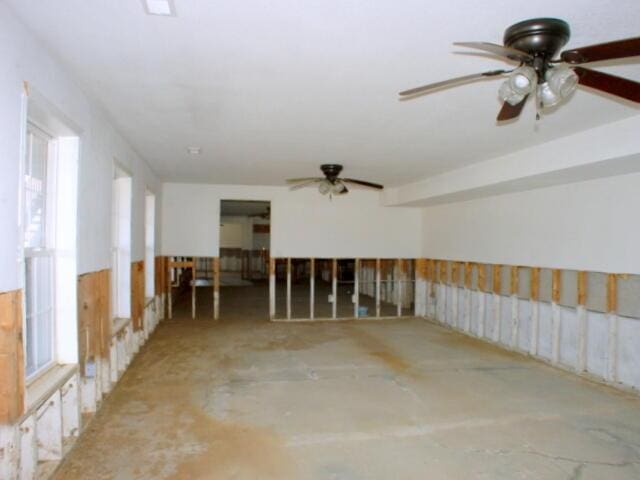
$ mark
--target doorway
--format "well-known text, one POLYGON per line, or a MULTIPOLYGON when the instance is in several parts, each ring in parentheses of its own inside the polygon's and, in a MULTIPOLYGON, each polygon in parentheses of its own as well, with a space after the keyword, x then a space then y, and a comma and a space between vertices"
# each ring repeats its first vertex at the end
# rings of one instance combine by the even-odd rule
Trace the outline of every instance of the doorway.
POLYGON ((269 201, 230 200, 221 200, 220 211, 219 261, 220 269, 220 318, 224 320, 236 320, 262 318, 268 319, 269 292, 268 287, 271 230, 271 206, 269 201))

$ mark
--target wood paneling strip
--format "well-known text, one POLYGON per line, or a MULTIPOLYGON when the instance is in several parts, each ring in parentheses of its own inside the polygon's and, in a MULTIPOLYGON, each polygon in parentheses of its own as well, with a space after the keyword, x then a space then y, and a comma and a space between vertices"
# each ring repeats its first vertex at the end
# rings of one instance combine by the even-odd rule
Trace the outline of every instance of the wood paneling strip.
POLYGON ((24 394, 25 390, 24 383, 25 374, 24 369, 24 358, 22 338, 22 290, 17 290, 8 292, 0 293, 0 424, 12 424, 22 415, 24 407, 24 394))
POLYGON ((138 331, 143 329, 143 323, 145 291, 144 259, 136 262, 132 262, 131 269, 131 315, 133 330, 138 331))

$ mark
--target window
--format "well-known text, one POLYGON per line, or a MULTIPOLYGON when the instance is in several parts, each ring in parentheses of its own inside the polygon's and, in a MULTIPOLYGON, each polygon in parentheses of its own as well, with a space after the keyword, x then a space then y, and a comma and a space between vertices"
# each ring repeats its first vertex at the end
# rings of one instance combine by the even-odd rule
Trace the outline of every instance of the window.
POLYGON ((23 221, 25 280, 25 325, 26 375, 30 377, 52 364, 55 359, 55 293, 54 289, 55 243, 54 221, 55 217, 55 143, 52 137, 29 122, 27 129, 23 185, 23 221))
POLYGON ((115 164, 112 192, 112 301, 114 318, 130 318, 131 314, 131 217, 132 186, 130 173, 115 164))
POLYGON ((155 296, 155 282, 154 278, 155 266, 155 195, 147 190, 145 198, 145 296, 148 298, 155 296))

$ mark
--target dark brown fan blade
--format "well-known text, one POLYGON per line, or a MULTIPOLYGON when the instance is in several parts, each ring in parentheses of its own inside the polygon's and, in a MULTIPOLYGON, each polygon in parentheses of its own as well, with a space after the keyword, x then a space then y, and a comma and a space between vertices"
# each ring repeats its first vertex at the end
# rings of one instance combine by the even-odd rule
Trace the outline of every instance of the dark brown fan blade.
POLYGON ((325 180, 324 178, 316 178, 314 179, 308 179, 308 181, 303 182, 296 185, 293 185, 289 188, 291 191, 300 189, 313 184, 321 182, 325 180))
POLYGON ((608 93, 640 104, 640 83, 621 77, 616 76, 598 71, 575 66, 574 70, 579 77, 579 84, 588 87, 608 93))
POLYGON ((348 193, 349 191, 346 185, 345 186, 343 182, 344 189, 339 193, 339 195, 343 195, 348 193))
POLYGON ((289 183, 295 183, 306 182, 314 180, 320 180, 323 178, 321 177, 307 177, 305 178, 297 178, 287 179, 286 182, 289 183))
POLYGON ((566 62, 572 64, 580 64, 594 62, 598 61, 640 56, 640 36, 633 38, 625 39, 565 51, 561 53, 561 59, 566 62))
POLYGON ((453 45, 482 50, 487 52, 513 60, 524 61, 530 61, 534 58, 527 53, 513 48, 487 42, 454 42, 453 45))
POLYGON ((379 184, 374 183, 355 179, 345 178, 340 180, 343 182, 347 182, 367 187, 381 190, 385 187, 384 186, 379 184))
POLYGON ((454 78, 418 87, 400 92, 399 95, 403 97, 415 96, 430 93, 430 92, 444 88, 451 87, 489 77, 497 76, 511 72, 507 70, 495 70, 486 72, 468 75, 454 78))
POLYGON ((517 118, 521 113, 526 102, 528 98, 528 95, 523 98, 523 100, 516 105, 512 105, 505 101, 497 117, 498 122, 505 121, 517 118))

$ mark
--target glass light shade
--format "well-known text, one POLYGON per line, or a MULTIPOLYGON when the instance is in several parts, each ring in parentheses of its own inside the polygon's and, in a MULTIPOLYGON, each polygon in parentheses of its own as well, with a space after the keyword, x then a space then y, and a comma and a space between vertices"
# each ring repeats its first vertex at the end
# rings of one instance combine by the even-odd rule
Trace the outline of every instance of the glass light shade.
POLYGON ((318 191, 323 195, 324 195, 328 194, 331 190, 331 185, 328 181, 324 180, 318 185, 318 191))
POLYGON ((341 181, 340 183, 339 181, 334 184, 333 184, 331 188, 331 192, 334 194, 340 194, 345 190, 345 186, 341 181))
POLYGON ((515 106, 523 100, 525 95, 524 94, 520 94, 516 92, 511 88, 510 81, 506 79, 502 84, 499 90, 499 96, 501 100, 505 101, 511 105, 515 106))
POLYGON ((515 70, 508 79, 511 88, 516 94, 526 95, 532 92, 536 86, 537 76, 536 72, 532 67, 524 66, 515 70))
POLYGON ((548 82, 544 82, 538 86, 537 94, 538 98, 542 103, 543 107, 548 107, 553 106, 559 103, 563 98, 551 88, 548 82))
POLYGON ((546 78, 551 90, 562 98, 568 97, 577 87, 579 79, 574 70, 566 66, 559 66, 561 67, 556 67, 547 71, 546 78))

